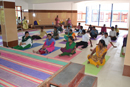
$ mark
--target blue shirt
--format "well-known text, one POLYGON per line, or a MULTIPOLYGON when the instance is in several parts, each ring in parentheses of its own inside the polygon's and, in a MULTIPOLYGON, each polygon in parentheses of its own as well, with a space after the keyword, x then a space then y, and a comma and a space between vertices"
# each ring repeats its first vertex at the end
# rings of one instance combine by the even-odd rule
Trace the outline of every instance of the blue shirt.
POLYGON ((98 30, 91 30, 91 34, 93 35, 98 34, 98 30))

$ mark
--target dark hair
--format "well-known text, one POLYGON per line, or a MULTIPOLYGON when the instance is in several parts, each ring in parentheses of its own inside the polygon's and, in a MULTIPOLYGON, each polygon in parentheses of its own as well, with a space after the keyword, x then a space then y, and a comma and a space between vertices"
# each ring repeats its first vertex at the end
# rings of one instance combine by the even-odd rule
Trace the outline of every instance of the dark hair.
POLYGON ((81 24, 80 22, 79 25, 81 24))
POLYGON ((105 34, 106 35, 108 35, 107 31, 105 34))
POLYGON ((70 24, 67 26, 70 27, 70 24))
POLYGON ((95 28, 95 26, 92 27, 95 28))
POLYGON ((86 31, 84 30, 82 30, 82 33, 86 33, 86 31))
POLYGON ((43 29, 43 27, 40 28, 43 29))
POLYGON ((72 29, 69 30, 72 32, 72 29))
POLYGON ((74 40, 72 36, 69 36, 69 40, 70 38, 73 42, 74 40))
POLYGON ((112 26, 111 29, 114 29, 114 26, 112 26))
POLYGON ((47 37, 50 36, 52 37, 52 34, 47 34, 47 37))
POLYGON ((79 27, 82 29, 83 29, 83 26, 79 27))
POLYGON ((103 44, 104 47, 106 47, 106 44, 104 40, 102 38, 99 42, 103 44))
POLYGON ((26 30, 25 35, 28 33, 29 34, 28 30, 27 32, 26 30))
POLYGON ((54 28, 55 29, 57 29, 56 25, 54 28))

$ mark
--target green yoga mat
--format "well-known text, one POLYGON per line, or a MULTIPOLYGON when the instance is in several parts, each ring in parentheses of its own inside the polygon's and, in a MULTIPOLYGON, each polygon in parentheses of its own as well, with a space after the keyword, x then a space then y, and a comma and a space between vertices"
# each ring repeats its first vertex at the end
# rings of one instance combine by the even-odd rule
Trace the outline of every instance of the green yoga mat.
POLYGON ((61 36, 64 36, 66 34, 61 34, 61 36))
POLYGON ((0 87, 5 87, 1 85, 0 85, 0 87))
MULTIPOLYGON (((84 62, 83 65, 85 65, 85 73, 93 75, 97 75, 99 73, 103 66, 99 66, 99 68, 98 68, 95 66, 91 64, 87 64, 88 60, 84 62)), ((111 56, 105 56, 106 60, 106 63, 110 57, 111 56)))
POLYGON ((123 51, 123 47, 121 50, 120 57, 124 57, 123 58, 126 56, 122 55, 123 51))

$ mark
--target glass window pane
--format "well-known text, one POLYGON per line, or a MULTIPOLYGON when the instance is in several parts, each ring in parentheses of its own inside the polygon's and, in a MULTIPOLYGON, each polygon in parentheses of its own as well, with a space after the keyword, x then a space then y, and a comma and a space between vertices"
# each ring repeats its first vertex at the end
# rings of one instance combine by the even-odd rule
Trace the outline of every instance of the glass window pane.
POLYGON ((115 3, 117 4, 113 4, 113 15, 112 22, 112 26, 118 25, 119 28, 128 28, 127 24, 128 18, 129 7, 129 3, 115 3))
POLYGON ((111 13, 111 4, 101 4, 100 11, 100 17, 99 26, 103 26, 105 23, 107 27, 110 27, 111 13))

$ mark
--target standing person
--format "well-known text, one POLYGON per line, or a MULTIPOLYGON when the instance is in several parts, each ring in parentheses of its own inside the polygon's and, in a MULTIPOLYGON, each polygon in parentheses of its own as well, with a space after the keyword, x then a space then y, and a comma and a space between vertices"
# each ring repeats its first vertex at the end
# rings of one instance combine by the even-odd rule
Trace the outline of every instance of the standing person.
POLYGON ((126 50, 126 48, 128 35, 127 34, 127 38, 126 36, 123 40, 123 44, 122 49, 123 47, 123 51, 122 55, 125 56, 126 50))
POLYGON ((47 54, 51 52, 55 49, 55 40, 53 39, 51 34, 49 34, 48 33, 47 38, 41 49, 37 50, 39 51, 34 51, 33 49, 33 53, 41 54, 45 54, 46 53, 47 54))
POLYGON ((28 24, 26 18, 27 17, 24 17, 23 24, 23 29, 28 29, 28 24))
POLYGON ((100 64, 101 67, 102 66, 104 65, 106 60, 105 61, 105 56, 107 52, 107 48, 104 40, 100 40, 98 45, 96 47, 92 52, 89 56, 88 54, 88 64, 92 64, 96 66, 98 69, 100 64))
POLYGON ((77 27, 74 29, 78 32, 81 27, 81 23, 79 23, 77 27))
POLYGON ((67 55, 70 56, 76 53, 76 43, 74 41, 73 37, 71 36, 68 37, 68 42, 67 42, 65 47, 60 49, 62 52, 63 53, 58 56, 63 56, 67 55))
POLYGON ((69 27, 72 28, 72 24, 70 18, 68 18, 67 22, 67 26, 71 26, 69 27))
POLYGON ((82 41, 76 43, 76 47, 83 45, 81 49, 82 51, 83 48, 87 48, 88 44, 88 42, 89 40, 92 48, 92 42, 85 30, 82 30, 82 41))
POLYGON ((93 30, 91 30, 90 34, 91 38, 92 38, 96 39, 98 34, 98 30, 95 29, 95 26, 93 26, 93 30))
POLYGON ((22 23, 21 19, 20 18, 19 16, 17 20, 17 25, 21 25, 22 23))
POLYGON ((110 31, 109 35, 112 41, 113 39, 114 41, 117 39, 116 35, 116 31, 114 31, 114 27, 111 27, 111 31, 110 31))
POLYGON ((30 36, 28 31, 26 31, 25 34, 26 35, 22 37, 22 41, 21 41, 20 45, 13 47, 15 49, 21 50, 29 48, 32 46, 32 40, 31 36, 30 36))
POLYGON ((93 28, 92 25, 89 25, 87 32, 88 33, 90 33, 93 28))
POLYGON ((58 27, 60 20, 58 17, 58 14, 57 17, 55 19, 56 23, 56 27, 58 27))
POLYGON ((56 41, 57 40, 59 39, 59 30, 58 32, 57 27, 54 28, 53 37, 56 41))
POLYGON ((119 34, 119 29, 117 25, 115 25, 115 29, 114 29, 116 32, 116 36, 120 35, 119 34))
POLYGON ((41 27, 40 35, 33 35, 32 37, 33 41, 35 39, 41 39, 46 35, 47 35, 46 31, 43 30, 43 27, 41 27))
POLYGON ((107 30, 105 23, 104 25, 101 29, 101 30, 100 34, 104 35, 102 34, 106 33, 106 28, 107 30))

